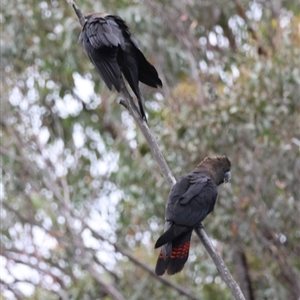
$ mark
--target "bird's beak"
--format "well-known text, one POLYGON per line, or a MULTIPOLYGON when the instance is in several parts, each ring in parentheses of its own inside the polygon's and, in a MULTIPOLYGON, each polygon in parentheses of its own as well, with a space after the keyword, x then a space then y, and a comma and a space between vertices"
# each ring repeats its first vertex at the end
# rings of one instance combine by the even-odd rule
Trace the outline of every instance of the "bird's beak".
POLYGON ((226 183, 231 179, 231 175, 230 171, 228 172, 226 172, 224 176, 224 182, 226 183))

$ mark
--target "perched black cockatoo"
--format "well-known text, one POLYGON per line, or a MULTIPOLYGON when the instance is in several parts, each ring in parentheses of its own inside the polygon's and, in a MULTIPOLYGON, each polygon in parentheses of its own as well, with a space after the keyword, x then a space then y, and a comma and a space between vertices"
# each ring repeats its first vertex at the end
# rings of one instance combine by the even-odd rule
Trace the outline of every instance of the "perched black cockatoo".
POLYGON ((79 40, 83 45, 91 61, 99 72, 102 78, 111 91, 113 85, 119 93, 121 89, 121 72, 123 74, 137 98, 141 115, 144 120, 146 120, 145 110, 144 112, 143 102, 139 87, 139 81, 147 85, 155 88, 162 87, 162 83, 154 66, 149 63, 139 48, 137 43, 132 36, 126 23, 118 16, 100 13, 94 13, 85 17, 86 21, 80 35, 79 40))
POLYGON ((158 258, 155 271, 156 275, 163 275, 166 271, 170 276, 182 270, 188 258, 191 238, 193 229, 203 221, 207 215, 213 211, 217 197, 217 186, 229 180, 231 176, 230 173, 231 164, 227 157, 223 156, 221 157, 211 158, 207 157, 191 172, 179 178, 177 182, 173 187, 168 197, 165 218, 166 218, 165 231, 159 238, 155 244, 155 248, 163 246, 158 258))

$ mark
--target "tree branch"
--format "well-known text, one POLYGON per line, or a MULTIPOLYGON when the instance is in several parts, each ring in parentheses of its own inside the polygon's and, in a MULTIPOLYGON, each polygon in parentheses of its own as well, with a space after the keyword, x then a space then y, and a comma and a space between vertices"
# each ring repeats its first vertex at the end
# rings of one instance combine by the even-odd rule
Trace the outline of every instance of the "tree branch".
POLYGON ((66 0, 69 5, 72 6, 72 7, 76 14, 82 27, 83 27, 85 23, 85 19, 83 14, 76 4, 73 0, 66 0))
POLYGON ((195 231, 198 237, 199 237, 208 253, 214 262, 221 276, 231 291, 232 294, 236 300, 245 300, 245 298, 240 288, 232 276, 225 263, 220 255, 214 248, 202 225, 201 223, 201 225, 195 228, 195 231))
MULTIPOLYGON (((71 227, 70 229, 72 239, 75 244, 76 248, 81 249, 81 254, 80 258, 75 255, 70 257, 70 259, 77 263, 84 269, 87 270, 98 283, 107 295, 111 296, 115 300, 124 300, 124 298, 120 292, 112 284, 106 283, 103 279, 101 275, 95 268, 95 264, 92 265, 85 262, 90 261, 90 256, 87 254, 80 237, 75 235, 71 227)), ((51 236, 58 240, 60 244, 67 248, 69 246, 68 242, 64 236, 57 235, 55 230, 50 231, 42 226, 43 225, 35 220, 29 219, 25 217, 18 211, 14 209, 7 203, 3 202, 2 204, 6 207, 5 208, 16 214, 19 219, 24 223, 38 226, 47 232, 51 236)), ((55 277, 55 275, 47 269, 43 270, 29 262, 24 262, 15 258, 13 261, 23 263, 33 268, 42 273, 48 272, 47 274, 55 277)), ((50 266, 57 268, 63 273, 66 273, 60 266, 51 262, 50 266)), ((57 277, 56 279, 62 287, 64 282, 60 282, 57 277)), ((10 257, 9 255, 5 255, 5 250, 3 255, 9 259, 10 257)), ((73 279, 73 274, 66 274, 73 279)), ((21 254, 28 255, 24 250, 21 254)), ((12 252, 16 249, 11 249, 8 251, 12 252)), ((52 269, 49 267, 50 270, 52 269)))
POLYGON ((154 157, 158 164, 163 175, 164 175, 170 186, 172 186, 177 182, 169 168, 163 155, 159 148, 158 144, 155 137, 154 137, 147 124, 141 117, 135 105, 132 106, 133 100, 125 85, 124 81, 122 79, 121 89, 121 93, 124 98, 125 103, 127 103, 130 105, 125 106, 135 120, 142 132, 148 143, 154 157))
MULTIPOLYGON (((120 102, 129 112, 135 120, 137 124, 141 130, 147 141, 154 157, 159 166, 162 173, 168 182, 171 187, 177 182, 168 166, 155 138, 151 132, 146 122, 143 121, 136 107, 130 94, 127 89, 123 80, 122 79, 121 93, 124 98, 120 102)), ((219 254, 215 250, 202 226, 198 226, 195 230, 202 243, 214 262, 221 276, 231 291, 233 297, 237 300, 245 300, 240 288, 230 273, 226 265, 219 254)), ((73 8, 82 26, 84 25, 81 18, 82 14, 80 10, 72 0, 66 0, 73 8)))
POLYGON ((164 284, 168 285, 179 293, 187 297, 192 300, 197 300, 198 298, 194 296, 187 290, 178 284, 167 279, 163 277, 157 276, 153 270, 151 268, 144 264, 117 244, 112 242, 105 238, 99 233, 97 232, 89 226, 85 220, 82 220, 83 224, 85 228, 90 230, 95 238, 105 241, 112 245, 115 249, 118 252, 125 256, 136 265, 143 269, 143 270, 147 272, 153 277, 164 284))
POLYGON ((255 300, 252 284, 249 272, 249 269, 245 253, 243 249, 239 243, 238 239, 236 237, 231 244, 233 249, 233 254, 232 254, 234 258, 233 265, 234 263, 235 275, 236 273, 238 279, 237 280, 244 295, 246 299, 247 300, 255 300))

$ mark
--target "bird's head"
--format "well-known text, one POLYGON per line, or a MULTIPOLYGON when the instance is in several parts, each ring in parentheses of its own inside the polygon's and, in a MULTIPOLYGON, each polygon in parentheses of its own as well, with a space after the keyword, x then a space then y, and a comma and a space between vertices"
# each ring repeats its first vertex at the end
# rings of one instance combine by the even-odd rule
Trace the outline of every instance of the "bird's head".
POLYGON ((231 176, 230 170, 231 168, 231 164, 229 160, 226 156, 220 156, 216 157, 207 157, 196 167, 198 168, 206 170, 210 175, 216 183, 217 185, 228 182, 230 180, 231 176))

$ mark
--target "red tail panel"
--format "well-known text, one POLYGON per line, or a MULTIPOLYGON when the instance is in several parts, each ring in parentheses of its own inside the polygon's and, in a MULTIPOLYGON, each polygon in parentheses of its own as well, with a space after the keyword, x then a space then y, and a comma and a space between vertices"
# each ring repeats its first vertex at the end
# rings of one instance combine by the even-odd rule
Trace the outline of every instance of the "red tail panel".
MULTIPOLYGON (((167 252, 165 259, 161 250, 157 262, 155 272, 158 275, 162 275, 166 272, 170 275, 180 272, 183 268, 188 258, 189 254, 190 242, 192 231, 189 231, 172 241, 172 247, 167 247, 172 251, 167 252)), ((162 246, 166 248, 166 245, 162 246)))

